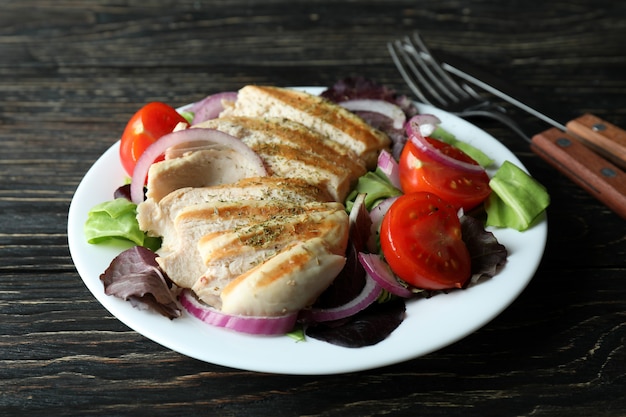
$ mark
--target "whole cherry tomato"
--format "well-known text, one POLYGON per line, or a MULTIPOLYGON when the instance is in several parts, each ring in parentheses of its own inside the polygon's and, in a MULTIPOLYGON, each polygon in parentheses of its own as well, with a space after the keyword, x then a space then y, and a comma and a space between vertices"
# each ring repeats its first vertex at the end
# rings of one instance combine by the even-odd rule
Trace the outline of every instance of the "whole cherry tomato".
POLYGON ((120 147, 120 157, 122 165, 128 174, 132 176, 137 161, 147 147, 163 136, 172 132, 175 127, 180 123, 188 124, 185 118, 176 111, 175 109, 164 103, 158 102, 151 102, 142 107, 129 121, 122 135, 120 147))
POLYGON ((471 275, 471 262, 469 253, 461 235, 461 227, 456 208, 445 202, 433 193, 419 192, 401 196, 392 204, 383 219, 380 232, 380 241, 383 254, 392 271, 403 280, 418 288, 433 290, 463 287, 471 275))

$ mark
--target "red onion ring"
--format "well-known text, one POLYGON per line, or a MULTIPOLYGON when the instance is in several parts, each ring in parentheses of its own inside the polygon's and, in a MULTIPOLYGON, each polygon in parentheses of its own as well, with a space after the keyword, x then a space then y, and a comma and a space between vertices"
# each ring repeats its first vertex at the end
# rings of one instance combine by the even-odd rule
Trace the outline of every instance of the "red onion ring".
POLYGON ((371 210, 369 214, 373 225, 380 225, 384 216, 387 212, 389 208, 400 196, 396 196, 392 197, 386 199, 382 201, 371 210))
POLYGON ((413 296, 413 294, 411 290, 405 287, 398 281, 388 265, 376 254, 359 253, 358 257, 367 274, 383 288, 392 294, 405 298, 409 298, 413 296))
POLYGON ((365 275, 365 284, 360 294, 347 303, 337 307, 324 309, 316 309, 314 308, 300 311, 300 318, 307 322, 323 322, 337 320, 352 316, 363 310, 376 301, 382 290, 381 286, 374 280, 370 277, 365 275))
POLYGON ((359 217, 361 213, 367 213, 365 206, 365 201, 366 193, 359 193, 355 198, 352 208, 349 215, 349 220, 350 228, 357 227, 359 217))
POLYGON ((148 147, 140 157, 135 167, 131 181, 130 193, 132 201, 136 204, 141 203, 144 199, 144 194, 143 189, 149 168, 160 155, 164 154, 167 149, 171 147, 190 142, 198 142, 203 141, 232 148, 237 152, 254 167, 257 176, 267 176, 267 172, 261 159, 257 154, 240 140, 232 136, 214 129, 196 128, 172 132, 162 137, 148 147))
POLYGON ((389 152, 385 150, 382 150, 378 157, 378 167, 385 175, 391 184, 396 188, 401 189, 399 174, 399 167, 397 162, 389 152))
POLYGON ((371 99, 354 99, 337 103, 341 106, 350 111, 367 111, 381 114, 393 120, 393 127, 396 129, 402 129, 406 120, 406 116, 403 110, 398 106, 385 100, 371 99))
POLYGON ((446 155, 433 146, 420 134, 414 134, 409 136, 409 140, 417 147, 430 157, 431 159, 451 168, 456 169, 470 173, 480 173, 485 171, 479 164, 473 164, 461 161, 446 155))
POLYGON ((424 137, 430 136, 435 130, 442 121, 436 116, 431 114, 419 114, 412 117, 406 124, 405 131, 406 129, 407 136, 411 136, 416 131, 416 126, 420 134, 424 137))
POLYGON ((379 248, 377 246, 377 238, 382 221, 389 208, 400 196, 395 197, 391 197, 382 201, 370 210, 369 215, 371 220, 370 237, 368 241, 367 247, 370 252, 374 253, 378 252, 379 248))
POLYGON ((221 92, 209 96, 191 105, 190 109, 188 110, 194 113, 192 124, 197 124, 207 120, 216 119, 224 109, 223 101, 229 101, 234 102, 237 98, 237 92, 221 92))
POLYGON ((196 298, 191 290, 185 289, 180 293, 179 300, 181 304, 190 314, 208 324, 219 327, 226 328, 239 332, 257 335, 281 335, 290 331, 294 328, 297 318, 297 312, 281 316, 248 316, 225 314, 201 302, 196 298))

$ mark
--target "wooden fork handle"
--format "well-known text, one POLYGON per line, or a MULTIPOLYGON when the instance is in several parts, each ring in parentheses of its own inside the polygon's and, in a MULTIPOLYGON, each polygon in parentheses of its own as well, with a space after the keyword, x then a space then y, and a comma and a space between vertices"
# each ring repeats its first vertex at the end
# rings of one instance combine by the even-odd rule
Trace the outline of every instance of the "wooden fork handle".
POLYGON ((555 128, 551 128, 534 136, 531 142, 531 148, 535 153, 612 210, 626 220, 626 173, 619 168, 590 149, 574 136, 555 128))

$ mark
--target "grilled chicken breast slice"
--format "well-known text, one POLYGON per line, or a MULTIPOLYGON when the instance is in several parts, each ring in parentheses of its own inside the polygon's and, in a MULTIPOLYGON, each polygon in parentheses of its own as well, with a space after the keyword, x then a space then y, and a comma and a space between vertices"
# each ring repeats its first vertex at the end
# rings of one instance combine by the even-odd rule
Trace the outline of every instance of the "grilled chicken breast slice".
MULTIPOLYGON (((206 275, 209 261, 215 266, 214 276, 220 279, 224 276, 216 273, 220 265, 226 264, 228 270, 238 270, 234 267, 240 262, 235 253, 230 257, 223 256, 227 251, 241 249, 243 255, 245 250, 239 240, 241 234, 234 232, 256 227, 259 233, 267 235, 269 231, 262 230, 259 225, 267 225, 272 218, 287 218, 295 213, 311 213, 319 211, 327 215, 332 214, 325 203, 288 204, 278 201, 246 200, 231 202, 218 201, 194 205, 180 211, 175 217, 168 233, 164 235, 162 247, 159 249, 157 261, 170 277, 179 287, 190 288, 201 276, 206 275), (209 237, 225 236, 218 241, 223 252, 212 260, 206 254, 208 247, 206 243, 209 237)), ((277 237, 275 242, 270 242, 264 247, 258 245, 247 248, 260 251, 254 256, 268 256, 272 253, 262 254, 268 248, 279 247, 281 237, 277 237)))
POLYGON ((227 285, 221 293, 222 311, 229 314, 264 316, 276 316, 299 311, 305 307, 311 305, 330 284, 339 273, 345 264, 345 257, 329 252, 322 238, 315 238, 302 242, 298 242, 282 252, 241 275, 227 285))
POLYGON ((210 148, 200 148, 196 150, 192 150, 179 157, 168 159, 152 164, 149 170, 146 196, 158 201, 174 190, 187 187, 203 187, 234 183, 241 179, 257 176, 257 169, 244 163, 238 163, 238 153, 232 148, 215 146, 210 148))
POLYGON ((219 117, 234 116, 263 117, 274 117, 290 119, 321 133, 341 145, 353 150, 364 162, 368 169, 374 169, 376 165, 378 154, 390 145, 390 140, 386 134, 370 126, 362 119, 344 108, 321 97, 290 89, 276 87, 248 85, 239 90, 237 100, 234 105, 226 108, 219 117))
MULTIPOLYGON (((275 274, 276 283, 260 289, 259 294, 273 300, 279 295, 270 296, 272 291, 277 291, 278 283, 295 280, 300 289, 314 292, 302 294, 290 304, 280 303, 280 310, 273 304, 255 304, 254 311, 264 311, 264 315, 276 315, 324 290, 339 272, 337 268, 344 262, 348 236, 348 217, 342 204, 329 201, 329 196, 310 184, 296 179, 269 177, 243 179, 234 184, 209 187, 177 189, 159 201, 150 198, 138 205, 138 218, 141 228, 152 235, 164 237, 157 261, 172 280, 181 288, 193 288, 201 300, 216 307, 222 305, 221 290, 253 269, 260 274, 275 274), (305 263, 313 269, 297 277, 288 278, 299 272, 305 259, 300 256, 303 250, 311 247, 310 256, 305 263), (259 267, 270 262, 265 268, 259 267)), ((230 304, 233 311, 239 309, 241 314, 248 309, 234 302, 230 304)), ((256 281, 261 285, 266 282, 252 274, 246 286, 256 281)))
MULTIPOLYGON (((345 258, 345 251, 347 244, 347 216, 342 204, 317 203, 298 208, 294 207, 268 219, 245 227, 204 235, 198 243, 198 248, 207 270, 192 288, 199 298, 212 305, 222 307, 222 291, 229 286, 231 282, 261 264, 267 262, 296 245, 313 240, 324 246, 326 252, 345 258)), ((286 264, 273 264, 282 269, 282 276, 286 276, 290 270, 296 267, 294 259, 285 258, 286 264)), ((309 288, 325 285, 317 290, 326 289, 325 280, 321 279, 317 284, 308 283, 309 288)), ((266 309, 263 314, 270 315, 282 314, 283 310, 266 309)), ((297 282, 303 282, 301 278, 294 278, 297 282)), ((238 314, 245 314, 242 309, 238 314)), ((302 297, 310 297, 307 293, 302 297)))
POLYGON ((275 200, 287 203, 303 204, 307 202, 318 201, 323 202, 332 201, 332 197, 320 189, 302 180, 291 178, 269 177, 244 178, 232 184, 226 184, 210 187, 186 187, 173 191, 159 201, 149 197, 137 207, 139 228, 152 236, 163 236, 166 240, 173 232, 173 221, 181 210, 203 203, 215 201, 259 200, 275 200))
POLYGON ((227 117, 207 121, 193 127, 213 128, 229 134, 240 139, 260 156, 272 176, 300 178, 327 191, 335 201, 343 201, 360 176, 366 173, 365 167, 353 151, 334 142, 318 132, 314 131, 299 123, 285 119, 275 118, 227 117))

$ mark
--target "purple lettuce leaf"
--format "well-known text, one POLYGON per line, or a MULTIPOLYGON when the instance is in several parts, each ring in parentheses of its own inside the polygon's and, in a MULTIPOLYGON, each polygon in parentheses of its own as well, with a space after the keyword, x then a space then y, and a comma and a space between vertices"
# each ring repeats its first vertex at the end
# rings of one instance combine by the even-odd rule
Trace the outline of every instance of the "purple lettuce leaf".
POLYGON ((384 303, 375 303, 364 310, 349 318, 332 322, 320 323, 306 328, 305 333, 309 337, 343 347, 354 348, 375 345, 389 336, 404 320, 406 307, 403 299, 396 298, 384 303))
POLYGON ((130 193, 130 184, 126 184, 117 188, 114 192, 114 198, 124 198, 130 201, 132 201, 132 199, 130 193))
POLYGON ((384 100, 397 105, 403 110, 408 117, 414 116, 418 111, 411 100, 406 96, 399 94, 394 90, 373 80, 363 77, 349 77, 338 81, 332 86, 323 92, 321 96, 336 103, 349 100, 358 99, 369 99, 384 100))
POLYGON ((157 254, 148 249, 141 246, 137 246, 126 250, 113 259, 109 266, 100 277, 105 289, 105 294, 115 296, 130 302, 136 308, 144 310, 149 309, 171 319, 179 317, 182 313, 171 290, 172 282, 161 269, 156 261, 157 254))
POLYGON ((508 254, 504 245, 500 244, 494 234, 485 230, 483 222, 469 215, 465 215, 460 218, 463 239, 469 251, 471 260, 471 271, 472 275, 470 282, 475 283, 481 279, 493 277, 506 262, 508 254))

